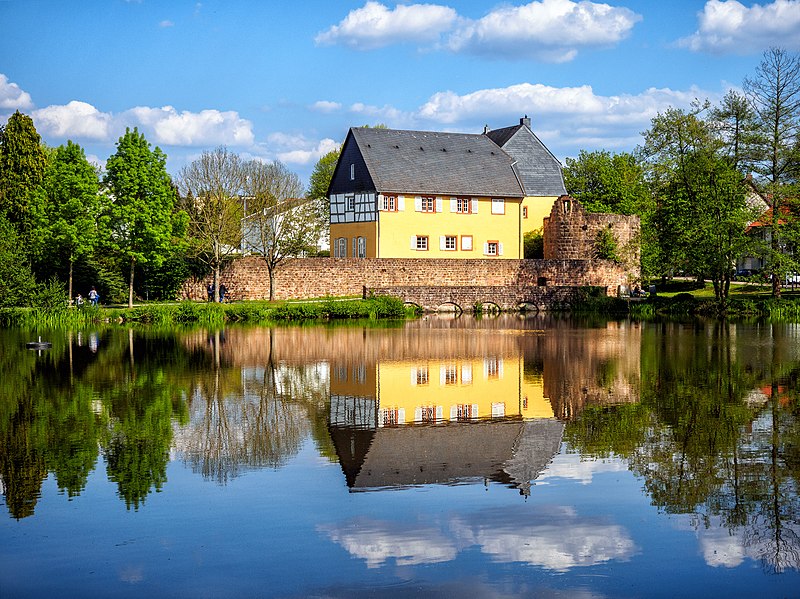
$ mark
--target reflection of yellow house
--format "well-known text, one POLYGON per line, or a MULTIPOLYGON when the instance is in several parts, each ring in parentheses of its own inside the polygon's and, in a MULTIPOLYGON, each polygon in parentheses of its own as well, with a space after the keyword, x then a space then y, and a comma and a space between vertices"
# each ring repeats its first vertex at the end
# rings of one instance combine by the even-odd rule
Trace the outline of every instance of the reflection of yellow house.
POLYGON ((522 232, 541 228, 543 218, 548 215, 555 199, 565 193, 560 164, 531 131, 529 119, 523 118, 518 126, 477 134, 407 131, 378 128, 351 128, 344 143, 328 192, 331 210, 330 235, 333 257, 380 258, 522 258, 522 232))
POLYGON ((525 380, 522 375, 522 358, 516 357, 487 356, 482 358, 424 359, 417 361, 385 361, 368 367, 364 365, 333 366, 331 375, 332 422, 344 425, 355 425, 369 428, 414 423, 466 422, 494 418, 553 418, 553 412, 549 400, 544 397, 542 380, 525 380))

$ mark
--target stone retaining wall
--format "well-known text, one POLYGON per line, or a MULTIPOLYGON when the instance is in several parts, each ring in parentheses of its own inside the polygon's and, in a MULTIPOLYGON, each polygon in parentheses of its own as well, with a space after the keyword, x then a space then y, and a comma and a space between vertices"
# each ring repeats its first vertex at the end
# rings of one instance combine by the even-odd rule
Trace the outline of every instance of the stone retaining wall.
MULTIPOLYGON (((580 287, 585 286, 603 287, 609 295, 615 295, 620 284, 629 285, 635 276, 612 262, 597 260, 588 260, 424 259, 413 258, 403 259, 303 258, 284 261, 276 273, 275 299, 303 299, 331 296, 361 295, 364 290, 409 287, 456 287, 491 288, 510 287, 515 294, 522 288, 580 287)), ((234 261, 223 271, 221 280, 225 285, 232 300, 253 299, 267 299, 269 295, 269 275, 264 261, 258 257, 246 257, 234 261)), ((185 282, 181 294, 182 298, 198 300, 206 299, 206 287, 211 280, 210 276, 203 279, 192 279, 185 282)))

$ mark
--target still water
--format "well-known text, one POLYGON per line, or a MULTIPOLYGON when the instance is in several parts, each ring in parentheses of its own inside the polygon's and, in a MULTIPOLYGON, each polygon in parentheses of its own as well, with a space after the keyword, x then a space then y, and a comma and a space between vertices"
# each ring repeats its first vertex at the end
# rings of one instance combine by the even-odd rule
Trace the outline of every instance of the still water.
POLYGON ((323 326, 170 331, 112 328, 69 332, 6 330, 0 332, 0 597, 476 597, 780 597, 800 595, 800 401, 800 324, 582 322, 551 317, 437 318, 379 326, 323 326), (24 344, 42 333, 54 346, 44 353, 27 350, 24 344))

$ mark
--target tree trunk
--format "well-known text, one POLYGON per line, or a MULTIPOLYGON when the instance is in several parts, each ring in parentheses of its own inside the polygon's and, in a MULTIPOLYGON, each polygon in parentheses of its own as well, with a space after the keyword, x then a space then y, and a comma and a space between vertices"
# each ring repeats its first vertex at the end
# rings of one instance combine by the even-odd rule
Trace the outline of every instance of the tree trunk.
POLYGON ((268 266, 269 280, 269 301, 274 301, 275 283, 274 268, 268 266))
POLYGON ((220 266, 218 261, 214 268, 213 279, 213 289, 214 287, 213 299, 214 303, 218 303, 220 298, 219 294, 220 284, 220 266))
POLYGON ((68 298, 71 303, 73 296, 73 270, 74 260, 72 254, 70 254, 69 261, 68 289, 68 298))
POLYGON ((130 266, 129 287, 128 308, 133 308, 133 287, 134 281, 135 259, 132 257, 130 266))

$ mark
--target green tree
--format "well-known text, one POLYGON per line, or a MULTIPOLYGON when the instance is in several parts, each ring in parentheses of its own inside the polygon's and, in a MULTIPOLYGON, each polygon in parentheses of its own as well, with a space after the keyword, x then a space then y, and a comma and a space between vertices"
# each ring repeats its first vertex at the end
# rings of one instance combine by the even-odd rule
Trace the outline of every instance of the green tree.
POLYGON ((543 259, 544 255, 543 235, 541 229, 533 231, 525 232, 523 236, 523 254, 525 259, 543 259))
POLYGON ((105 182, 109 195, 109 206, 104 220, 109 248, 129 266, 128 291, 128 306, 132 308, 134 293, 134 274, 136 265, 146 263, 161 264, 170 251, 174 233, 180 233, 181 217, 174 213, 176 194, 166 170, 166 156, 157 146, 152 151, 145 137, 136 130, 129 130, 118 140, 116 153, 108 158, 105 182))
POLYGON ((229 152, 226 148, 220 147, 212 151, 206 151, 197 159, 182 169, 179 178, 182 206, 188 217, 188 236, 190 251, 212 270, 214 285, 214 300, 219 301, 220 273, 223 262, 232 254, 239 251, 242 238, 242 220, 244 213, 243 191, 245 183, 245 166, 237 154, 229 152))
POLYGON ((5 219, 4 215, 0 214, 0 307, 25 306, 30 305, 35 287, 35 281, 30 269, 27 258, 19 241, 15 228, 5 219))
POLYGON ((69 266, 68 277, 68 297, 73 298, 73 269, 76 260, 93 252, 98 238, 97 220, 100 214, 99 182, 96 170, 86 159, 83 149, 78 145, 68 141, 66 146, 60 146, 56 151, 45 180, 44 229, 47 233, 50 247, 48 249, 56 255, 66 257, 69 266))
POLYGON ((274 299, 274 290, 275 271, 286 258, 303 255, 319 240, 320 226, 317 209, 313 202, 301 197, 303 190, 299 177, 278 161, 268 164, 258 161, 252 161, 247 164, 245 190, 250 204, 245 226, 245 244, 249 250, 261 255, 267 267, 270 281, 270 300, 274 299))
POLYGON ((0 212, 15 226, 26 246, 30 243, 38 216, 39 198, 47 164, 47 156, 31 117, 16 111, 9 119, 6 125, 0 127, 0 212))
POLYGON ((661 273, 674 269, 685 270, 701 278, 710 277, 714 284, 716 298, 723 309, 726 304, 735 261, 745 250, 749 242, 745 232, 746 224, 754 218, 746 202, 740 175, 725 157, 721 140, 713 134, 712 126, 700 116, 707 106, 697 106, 690 112, 672 108, 653 118, 650 130, 645 133, 645 154, 649 159, 650 176, 656 200, 653 222, 658 240, 661 273))
POLYGON ((787 200, 791 193, 791 185, 797 182, 800 171, 800 56, 791 54, 780 48, 773 47, 765 52, 754 76, 744 79, 744 92, 754 111, 761 142, 761 150, 755 163, 755 171, 766 184, 767 195, 771 204, 770 240, 766 248, 767 262, 766 267, 771 276, 773 296, 780 297, 783 276, 790 270, 797 270, 799 265, 791 256, 793 242, 798 236, 797 229, 800 224, 787 200))
POLYGON ((718 106, 712 108, 710 112, 711 126, 722 143, 722 150, 727 156, 733 167, 738 170, 749 169, 753 164, 758 154, 760 139, 753 109, 745 96, 734 90, 729 90, 718 106))
POLYGON ((581 150, 577 159, 567 158, 564 173, 565 186, 569 194, 579 200, 588 212, 601 212, 643 216, 649 208, 650 198, 644 168, 640 160, 634 154, 626 153, 612 154, 605 150, 590 152, 581 150))

